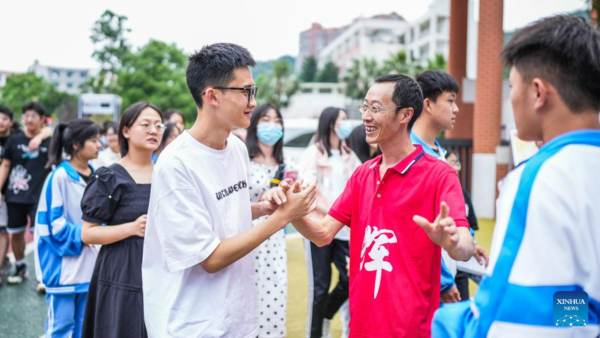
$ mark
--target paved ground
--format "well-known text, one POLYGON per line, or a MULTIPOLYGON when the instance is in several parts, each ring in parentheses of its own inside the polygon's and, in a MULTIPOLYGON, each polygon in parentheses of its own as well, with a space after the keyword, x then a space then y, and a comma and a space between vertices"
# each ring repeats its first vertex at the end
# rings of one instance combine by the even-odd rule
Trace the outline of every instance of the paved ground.
MULTIPOLYGON (((3 276, 4 283, 0 290, 0 338, 37 338, 43 335, 46 312, 45 296, 38 294, 35 290, 36 285, 33 261, 33 257, 30 253, 27 257, 30 279, 26 282, 17 286, 7 285, 5 276, 3 276)), ((288 240, 288 263, 289 269, 288 286, 287 336, 293 338, 305 337, 307 306, 307 273, 302 242, 301 238, 293 238, 288 240)), ((489 251, 494 222, 489 220, 479 220, 480 231, 476 232, 477 242, 489 251)), ((339 316, 335 315, 332 325, 332 337, 341 337, 341 327, 339 316)), ((475 293, 477 288, 475 284, 471 283, 471 295, 475 293)), ((331 281, 336 281, 338 277, 334 276, 331 281)))

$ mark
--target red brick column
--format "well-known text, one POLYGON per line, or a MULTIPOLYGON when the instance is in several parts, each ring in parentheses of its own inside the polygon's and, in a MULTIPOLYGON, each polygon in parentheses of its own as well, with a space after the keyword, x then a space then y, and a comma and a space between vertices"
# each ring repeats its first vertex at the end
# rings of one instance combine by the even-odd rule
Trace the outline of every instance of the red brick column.
MULTIPOLYGON (((467 71, 467 53, 468 11, 469 0, 450 0, 449 44, 448 71, 458 82, 462 86, 462 80, 466 77, 467 71)), ((446 138, 452 138, 471 139, 473 136, 473 103, 462 103, 462 93, 457 97, 457 104, 460 109, 454 129, 446 132, 446 138)))
POLYGON ((502 67, 499 55, 503 45, 503 0, 480 0, 480 7, 478 41, 478 56, 476 90, 476 95, 474 111, 474 153, 495 153, 495 149, 500 141, 500 131, 502 100, 502 67))

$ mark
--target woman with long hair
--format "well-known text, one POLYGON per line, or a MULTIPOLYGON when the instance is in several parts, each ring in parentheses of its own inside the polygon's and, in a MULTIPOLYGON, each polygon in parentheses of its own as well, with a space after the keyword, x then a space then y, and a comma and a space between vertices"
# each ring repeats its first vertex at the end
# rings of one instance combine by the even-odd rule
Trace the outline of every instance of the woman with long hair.
POLYGON ((354 128, 354 129, 350 135, 349 138, 350 147, 360 160, 363 163, 376 157, 382 154, 377 144, 370 144, 366 142, 366 131, 365 126, 362 124, 354 128))
POLYGON ((83 214, 83 224, 82 239, 87 244, 101 244, 89 289, 83 329, 83 336, 88 337, 147 337, 144 321, 141 268, 145 228, 150 195, 153 164, 152 155, 159 147, 165 127, 161 112, 157 106, 144 102, 138 102, 127 108, 121 117, 118 132, 121 160, 111 166, 98 169, 85 191, 81 205, 83 214))
POLYGON ((49 164, 56 167, 45 181, 38 204, 35 231, 37 247, 36 253, 44 285, 46 286, 46 297, 48 310, 45 337, 61 337, 69 335, 74 338, 81 338, 83 319, 89 284, 97 255, 96 249, 83 243, 81 238, 82 224, 81 200, 85 189, 93 174, 93 169, 87 162, 98 157, 100 146, 99 137, 100 127, 89 119, 80 119, 67 124, 60 123, 55 129, 48 154, 49 164), (67 155, 69 159, 63 159, 63 153, 67 155))
MULTIPOLYGON (((265 199, 285 176, 286 167, 283 158, 283 141, 284 129, 282 116, 278 108, 271 104, 264 104, 254 109, 249 126, 247 130, 246 143, 250 157, 249 176, 249 188, 251 203, 256 203, 265 199)), ((264 242, 254 251, 255 257, 255 272, 259 310, 258 318, 260 327, 259 332, 259 337, 286 337, 287 275, 287 259, 285 235, 283 228, 264 242)), ((253 221, 254 226, 267 219, 268 215, 253 221)))
MULTIPOLYGON (((332 107, 324 109, 320 116, 314 144, 308 147, 302 157, 299 167, 300 178, 310 181, 318 179, 318 189, 317 208, 310 216, 321 219, 327 214, 333 203, 343 191, 348 180, 354 171, 361 163, 359 159, 350 148, 346 146, 344 140, 352 133, 352 128, 343 109, 332 107)), ((350 234, 348 228, 344 227, 335 237, 331 244, 323 247, 319 247, 309 241, 305 241, 308 268, 309 272, 309 290, 314 290, 309 297, 309 320, 308 329, 311 337, 328 336, 330 320, 348 298, 348 286, 347 259, 349 255, 349 246, 350 234), (331 280, 331 266, 332 262, 339 271, 339 281, 333 291, 329 294, 329 288, 331 280)))

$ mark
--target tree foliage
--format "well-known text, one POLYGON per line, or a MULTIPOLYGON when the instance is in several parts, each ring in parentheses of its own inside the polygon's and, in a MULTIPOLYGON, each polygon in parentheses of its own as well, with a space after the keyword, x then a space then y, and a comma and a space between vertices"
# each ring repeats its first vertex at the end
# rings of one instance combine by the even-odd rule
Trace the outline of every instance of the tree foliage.
POLYGON ((258 104, 267 103, 272 103, 279 107, 287 107, 292 96, 298 90, 299 86, 298 82, 292 74, 292 66, 288 60, 280 59, 272 63, 272 69, 261 73, 257 78, 255 82, 259 89, 257 95, 258 104))
POLYGON ((155 40, 151 40, 137 51, 128 53, 123 57, 121 69, 117 71, 117 79, 114 92, 123 98, 123 109, 138 101, 148 101, 164 109, 177 109, 184 113, 188 121, 195 121, 195 105, 187 87, 185 72, 187 64, 187 56, 174 44, 168 44, 155 40))
POLYGON ((43 79, 43 78, 36 76, 33 72, 12 75, 7 77, 6 84, 2 90, 2 95, 0 99, 0 104, 7 106, 13 110, 17 117, 20 116, 22 107, 27 103, 34 101, 42 104, 46 109, 48 114, 54 113, 57 108, 63 104, 72 104, 76 99, 75 97, 66 93, 58 92, 54 86, 43 79))
POLYGON ((339 70, 337 66, 332 61, 328 61, 324 66, 318 73, 317 75, 316 82, 329 83, 336 83, 338 82, 339 74, 339 70))
POLYGON ((89 88, 94 92, 107 92, 114 80, 114 77, 122 65, 124 57, 129 53, 131 49, 125 36, 131 29, 124 27, 128 18, 117 14, 107 9, 98 20, 94 24, 90 38, 95 47, 92 57, 99 62, 101 68, 97 77, 92 77, 88 84, 89 88))
POLYGON ((302 66, 300 77, 301 82, 315 82, 317 77, 318 68, 317 67, 317 62, 315 58, 316 57, 310 56, 303 61, 302 66))
POLYGON ((417 75, 426 70, 445 70, 447 65, 443 55, 439 54, 435 55, 434 59, 428 60, 425 65, 420 61, 410 58, 404 50, 390 56, 390 58, 383 62, 381 66, 374 60, 370 59, 354 60, 353 66, 347 70, 343 81, 346 83, 346 96, 355 99, 364 99, 369 88, 377 77, 388 74, 403 74, 415 78, 417 75))

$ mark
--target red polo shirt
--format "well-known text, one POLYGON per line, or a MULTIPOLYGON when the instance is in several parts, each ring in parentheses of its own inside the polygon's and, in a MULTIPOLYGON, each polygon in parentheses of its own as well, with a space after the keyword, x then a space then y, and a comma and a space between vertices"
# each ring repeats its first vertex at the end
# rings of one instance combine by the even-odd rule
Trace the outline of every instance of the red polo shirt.
POLYGON ((351 227, 350 265, 350 336, 358 337, 429 337, 432 317, 440 302, 440 288, 441 250, 413 220, 413 215, 420 215, 433 222, 440 211, 440 202, 445 201, 449 207, 449 214, 455 221, 457 226, 469 227, 465 214, 464 198, 458 176, 448 164, 424 153, 420 145, 416 150, 395 166, 387 170, 382 180, 379 174, 380 156, 364 164, 355 171, 342 194, 329 211, 330 216, 351 227))

